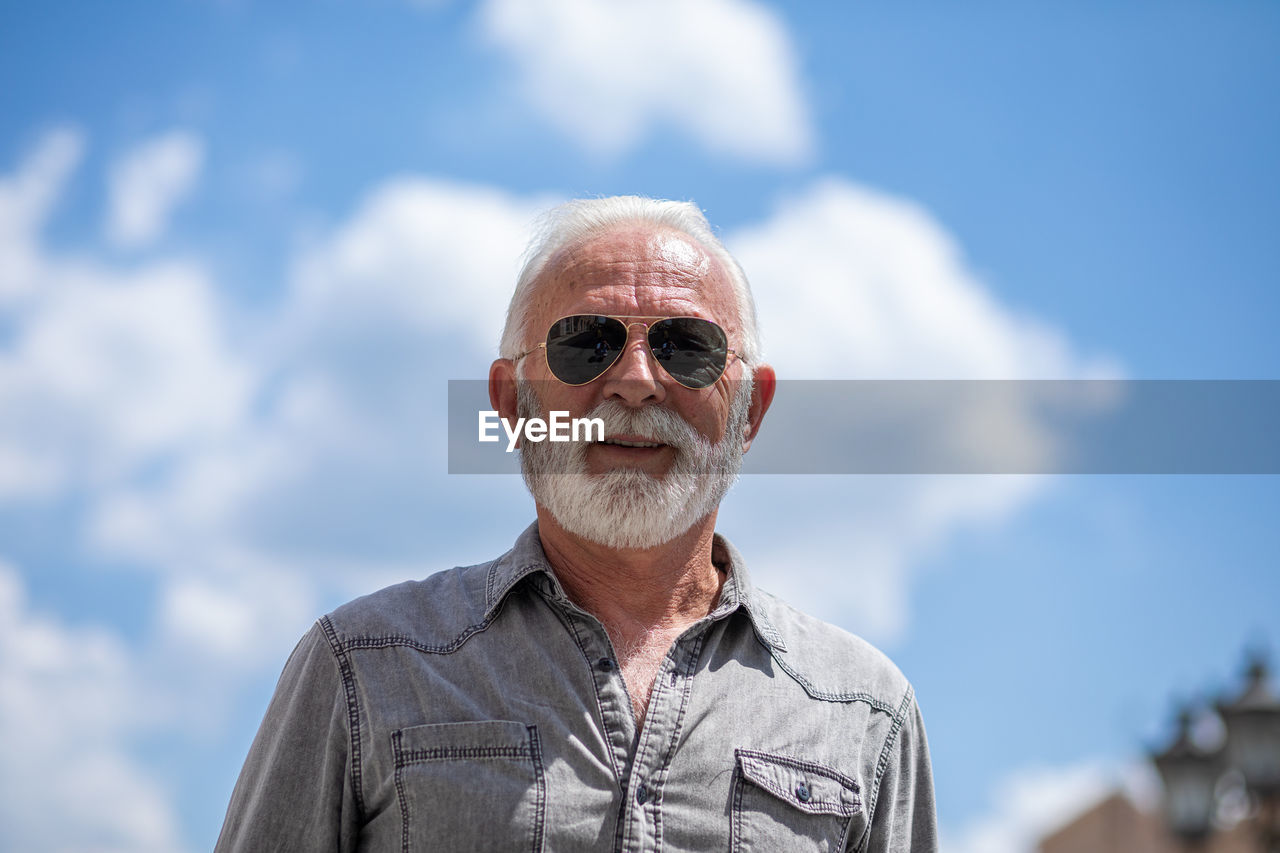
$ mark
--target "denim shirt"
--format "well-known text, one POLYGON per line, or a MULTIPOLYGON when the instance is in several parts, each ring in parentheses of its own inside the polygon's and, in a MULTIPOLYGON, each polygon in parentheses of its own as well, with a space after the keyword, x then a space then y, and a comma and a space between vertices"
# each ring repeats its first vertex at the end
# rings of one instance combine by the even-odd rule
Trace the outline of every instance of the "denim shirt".
POLYGON ((535 524, 498 560, 401 584, 353 601, 319 620, 294 649, 236 784, 217 851, 893 851, 928 853, 937 849, 931 772, 925 733, 911 687, 894 665, 866 642, 789 607, 751 585, 742 557, 717 535, 712 559, 728 573, 715 611, 686 630, 667 652, 639 732, 610 640, 600 622, 568 599, 547 562, 535 524))

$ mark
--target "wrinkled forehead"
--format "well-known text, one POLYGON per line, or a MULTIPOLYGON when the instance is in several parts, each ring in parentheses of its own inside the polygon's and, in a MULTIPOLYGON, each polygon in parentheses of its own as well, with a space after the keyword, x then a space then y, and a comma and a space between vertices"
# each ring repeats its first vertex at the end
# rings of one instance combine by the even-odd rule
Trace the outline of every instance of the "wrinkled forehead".
POLYGON ((538 316, 553 318, 583 310, 599 310, 606 313, 705 314, 727 326, 736 326, 737 314, 734 292, 722 264, 693 238, 677 230, 651 225, 625 225, 597 233, 555 252, 540 275, 533 302, 538 316))

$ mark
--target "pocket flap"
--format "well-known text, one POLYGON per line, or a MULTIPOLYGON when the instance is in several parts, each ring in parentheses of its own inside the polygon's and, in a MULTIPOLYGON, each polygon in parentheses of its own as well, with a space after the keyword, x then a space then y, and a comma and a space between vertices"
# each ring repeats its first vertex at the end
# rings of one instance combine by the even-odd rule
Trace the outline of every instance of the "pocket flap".
POLYGON ((795 758, 743 749, 736 749, 735 753, 741 772, 747 780, 793 807, 808 813, 851 816, 861 808, 858 783, 853 779, 820 764, 795 758))
POLYGON ((495 720, 420 725, 398 730, 392 736, 394 750, 399 763, 500 758, 533 759, 536 741, 536 727, 519 722, 495 720))

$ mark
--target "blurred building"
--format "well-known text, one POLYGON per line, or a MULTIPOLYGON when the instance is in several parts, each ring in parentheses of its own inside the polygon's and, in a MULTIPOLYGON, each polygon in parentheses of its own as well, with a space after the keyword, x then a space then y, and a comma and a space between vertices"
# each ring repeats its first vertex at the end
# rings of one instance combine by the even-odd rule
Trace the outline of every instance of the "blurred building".
POLYGON ((1190 848, 1171 834, 1166 827, 1163 815, 1142 810, 1123 793, 1116 792, 1079 815, 1070 822, 1043 839, 1037 847, 1038 853, 1188 853, 1193 849, 1199 853, 1257 853, 1258 849, 1254 834, 1248 825, 1242 824, 1209 837, 1201 846, 1190 848))
POLYGON ((1159 808, 1142 808, 1122 792, 1113 793, 1040 841, 1038 853, 1225 853, 1280 853, 1280 698, 1271 686, 1269 668, 1259 654, 1247 669, 1245 687, 1234 695, 1200 707, 1185 707, 1179 712, 1177 733, 1165 748, 1148 753, 1163 782, 1163 802, 1159 808), (1213 723, 1208 736, 1196 721, 1213 723))

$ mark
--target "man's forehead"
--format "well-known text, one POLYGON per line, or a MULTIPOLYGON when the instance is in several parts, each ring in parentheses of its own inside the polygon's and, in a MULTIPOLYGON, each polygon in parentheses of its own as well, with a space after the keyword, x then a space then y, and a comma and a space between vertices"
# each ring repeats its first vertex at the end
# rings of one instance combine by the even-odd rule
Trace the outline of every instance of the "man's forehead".
POLYGON ((562 286, 571 288, 585 284, 599 284, 613 275, 663 276, 673 283, 695 283, 713 272, 714 259, 694 238, 673 229, 657 225, 638 224, 618 226, 589 236, 558 251, 549 261, 546 269, 547 278, 562 286))
POLYGON ((589 297, 594 291, 616 287, 667 294, 678 301, 702 304, 731 311, 734 302, 727 276, 720 262, 693 237, 666 226, 645 224, 627 224, 593 234, 557 252, 548 262, 541 275, 535 302, 545 308, 558 308, 577 299, 589 297))

